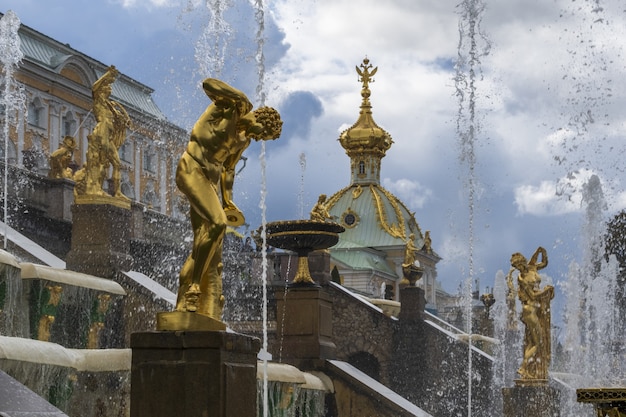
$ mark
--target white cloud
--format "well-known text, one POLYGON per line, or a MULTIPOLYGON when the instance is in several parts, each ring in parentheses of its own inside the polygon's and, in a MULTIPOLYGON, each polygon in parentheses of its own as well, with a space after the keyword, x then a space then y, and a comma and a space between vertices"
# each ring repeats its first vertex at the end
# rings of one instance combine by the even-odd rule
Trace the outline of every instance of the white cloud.
POLYGON ((424 207, 425 203, 432 198, 433 192, 428 188, 424 186, 417 181, 404 178, 399 179, 394 181, 388 178, 383 178, 382 185, 407 205, 410 210, 415 211, 424 207))
POLYGON ((557 184, 553 181, 542 181, 538 186, 528 185, 524 185, 520 186, 515 189, 515 203, 519 214, 530 214, 538 216, 552 216, 575 212, 581 210, 580 200, 578 199, 579 195, 572 195, 569 199, 561 197, 557 195, 557 184))
MULTIPOLYGON (((518 186, 514 191, 518 215, 530 214, 537 216, 555 216, 583 211, 586 204, 584 200, 585 187, 589 182, 591 177, 598 174, 586 169, 571 173, 555 181, 542 180, 538 186, 528 185, 518 186)), ((611 187, 607 187, 606 181, 600 181, 601 192, 604 203, 611 202, 611 210, 621 209, 626 202, 626 193, 622 192, 615 194, 611 187)))

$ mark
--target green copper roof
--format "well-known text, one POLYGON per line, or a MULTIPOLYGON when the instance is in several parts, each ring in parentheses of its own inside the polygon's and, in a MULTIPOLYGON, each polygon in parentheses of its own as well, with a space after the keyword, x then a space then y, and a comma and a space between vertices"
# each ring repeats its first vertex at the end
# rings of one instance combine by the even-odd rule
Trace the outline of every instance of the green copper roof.
MULTIPOLYGON (((108 66, 72 48, 68 44, 63 44, 22 24, 18 33, 20 38, 21 48, 25 59, 48 70, 57 73, 70 61, 83 61, 81 67, 89 68, 91 73, 84 75, 93 78, 92 82, 99 78, 106 70, 108 66)), ((116 100, 135 109, 140 112, 146 113, 158 119, 165 119, 164 115, 152 99, 153 89, 129 77, 122 74, 112 86, 112 97, 116 100)))
POLYGON ((399 199, 379 185, 372 184, 367 186, 353 185, 341 190, 328 199, 327 207, 334 220, 343 225, 346 229, 340 236, 340 242, 332 249, 337 249, 353 247, 368 247, 379 248, 393 246, 404 246, 410 235, 414 234, 416 247, 420 248, 424 245, 422 233, 413 215, 399 199))
POLYGON ((381 273, 386 274, 392 277, 396 277, 396 273, 388 264, 385 259, 384 253, 377 253, 373 251, 364 249, 348 250, 341 250, 334 247, 331 252, 331 256, 333 260, 348 267, 353 270, 374 270, 381 273))

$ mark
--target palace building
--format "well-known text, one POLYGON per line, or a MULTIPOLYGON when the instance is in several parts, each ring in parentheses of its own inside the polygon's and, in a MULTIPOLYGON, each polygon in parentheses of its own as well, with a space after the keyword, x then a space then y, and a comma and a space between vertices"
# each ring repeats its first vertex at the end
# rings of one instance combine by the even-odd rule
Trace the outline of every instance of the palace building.
MULTIPOLYGON (((49 156, 58 148, 66 136, 74 137, 76 145, 70 167, 76 172, 85 162, 89 135, 96 123, 92 110, 92 85, 103 74, 109 66, 86 55, 25 25, 21 25, 18 32, 23 56, 14 75, 23 95, 24 103, 10 119, 15 120, 10 126, 10 139, 8 145, 8 165, 46 176, 50 169, 49 156)), ((141 203, 155 211, 176 217, 180 215, 178 193, 174 180, 176 165, 188 138, 188 133, 167 120, 152 98, 153 89, 121 73, 112 86, 111 99, 120 103, 130 116, 131 124, 127 129, 126 141, 120 148, 122 192, 134 202, 141 203)))

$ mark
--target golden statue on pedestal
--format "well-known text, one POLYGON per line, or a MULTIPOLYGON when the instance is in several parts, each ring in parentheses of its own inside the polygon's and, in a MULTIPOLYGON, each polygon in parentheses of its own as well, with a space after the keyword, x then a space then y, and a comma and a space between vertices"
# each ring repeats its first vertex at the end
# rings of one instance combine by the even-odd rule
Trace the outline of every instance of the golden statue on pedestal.
POLYGON ((524 347, 524 354, 522 363, 518 372, 521 378, 521 383, 530 382, 547 382, 549 365, 551 357, 551 329, 550 302, 554 296, 554 287, 550 285, 540 288, 541 279, 538 271, 546 267, 548 263, 547 253, 543 247, 539 247, 528 262, 521 253, 513 253, 510 263, 512 267, 507 276, 507 280, 512 280, 512 274, 515 270, 519 271, 517 293, 522 305, 521 321, 525 324, 524 347), (541 254, 541 261, 538 260, 541 254))
POLYGON ((190 215, 194 238, 192 251, 181 270, 176 312, 167 314, 162 313, 156 326, 162 330, 173 330, 177 327, 189 327, 190 320, 197 320, 187 315, 174 313, 198 313, 220 322, 224 300, 222 293, 222 242, 227 226, 241 226, 244 222, 243 214, 232 201, 235 167, 251 140, 272 140, 279 137, 282 127, 280 116, 273 108, 263 107, 252 112, 252 105, 244 93, 217 79, 207 78, 203 83, 203 89, 212 101, 193 127, 187 148, 180 160, 176 174, 177 187, 188 197, 190 205, 190 215))
POLYGON ((128 204, 129 200, 121 191, 121 163, 118 152, 119 149, 126 139, 126 128, 131 127, 130 118, 122 105, 111 99, 112 85, 119 75, 119 71, 114 66, 110 66, 105 73, 92 85, 93 111, 96 121, 96 125, 93 130, 88 136, 88 146, 86 158, 86 165, 81 173, 77 173, 76 177, 80 183, 75 189, 75 194, 78 202, 98 202, 101 198, 110 199, 111 195, 103 189, 103 184, 107 177, 109 166, 113 166, 112 178, 114 198, 128 204))
POLYGON ((399 283, 403 285, 407 284, 410 286, 415 286, 416 281, 420 279, 423 273, 423 269, 421 267, 416 255, 418 250, 414 242, 415 241, 415 237, 414 233, 411 233, 405 244, 404 259, 402 265, 403 278, 399 283))

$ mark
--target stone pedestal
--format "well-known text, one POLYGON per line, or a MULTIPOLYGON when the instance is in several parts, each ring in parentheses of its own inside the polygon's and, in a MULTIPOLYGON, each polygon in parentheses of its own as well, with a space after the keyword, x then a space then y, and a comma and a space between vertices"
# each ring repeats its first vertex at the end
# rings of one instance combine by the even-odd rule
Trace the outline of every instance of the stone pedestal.
POLYGON ((413 286, 407 286, 400 289, 400 296, 401 308, 399 316, 399 319, 406 322, 423 320, 423 318, 426 302, 425 295, 425 291, 421 288, 413 286))
POLYGON ((131 219, 131 210, 109 204, 73 204, 72 209, 72 240, 71 249, 67 256, 66 263, 68 269, 105 278, 113 278, 116 272, 130 270, 132 263, 132 259, 130 255, 131 219))
POLYGON ((512 388, 502 388, 503 398, 503 417, 535 417, 539 416, 550 417, 560 417, 560 396, 558 391, 554 388, 544 384, 539 385, 517 385, 512 388))
POLYGON ((260 339, 239 334, 213 331, 181 332, 164 331, 135 333, 131 337, 132 358, 131 379, 131 406, 130 417, 170 417, 174 416, 197 417, 256 417, 257 409, 257 355, 260 348, 260 339))
POLYGON ((336 346, 332 340, 332 299, 323 288, 311 286, 294 286, 289 288, 286 297, 283 289, 277 290, 276 294, 277 308, 277 337, 282 341, 283 347, 282 356, 295 365, 308 361, 322 359, 334 359, 336 346))
POLYGON ((66 221, 72 221, 72 214, 71 209, 74 198, 73 194, 75 185, 74 181, 67 179, 48 179, 46 183, 48 187, 46 191, 47 202, 48 204, 47 215, 54 219, 60 219, 66 221))

